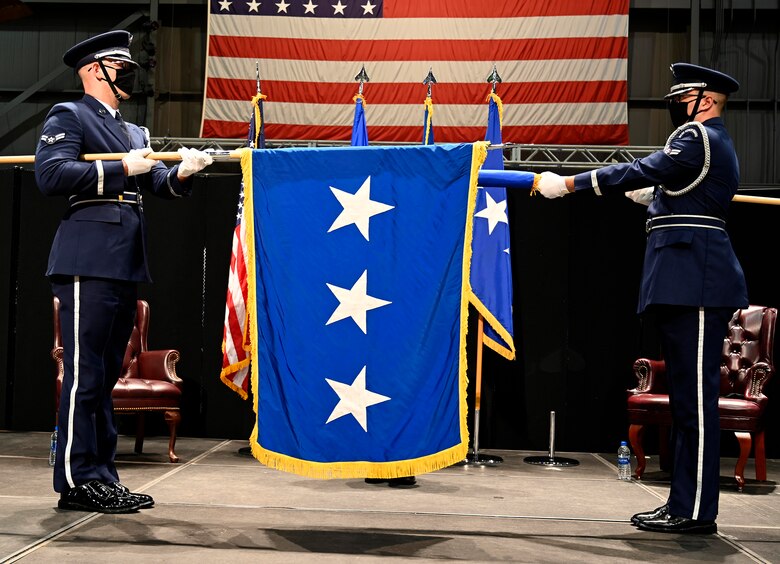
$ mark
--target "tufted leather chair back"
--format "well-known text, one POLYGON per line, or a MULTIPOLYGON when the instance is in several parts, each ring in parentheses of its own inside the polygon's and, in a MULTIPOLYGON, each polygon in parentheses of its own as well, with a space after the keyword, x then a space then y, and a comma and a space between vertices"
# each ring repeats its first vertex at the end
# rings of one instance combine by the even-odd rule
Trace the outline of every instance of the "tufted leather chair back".
POLYGON ((729 329, 723 345, 723 355, 721 367, 721 383, 720 396, 731 397, 759 397, 772 374, 773 360, 774 336, 777 313, 776 308, 752 305, 747 308, 736 311, 729 324, 729 329), (764 364, 769 370, 757 370, 765 376, 758 378, 748 376, 748 370, 755 371, 764 364))

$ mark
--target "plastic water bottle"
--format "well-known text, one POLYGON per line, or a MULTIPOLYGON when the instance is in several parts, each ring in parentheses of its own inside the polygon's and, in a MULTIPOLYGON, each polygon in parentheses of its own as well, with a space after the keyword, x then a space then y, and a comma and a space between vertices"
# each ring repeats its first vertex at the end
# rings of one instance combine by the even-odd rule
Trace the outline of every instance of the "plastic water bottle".
POLYGON ((50 445, 49 462, 49 466, 55 466, 57 443, 58 429, 56 425, 52 435, 51 433, 50 445))
POLYGON ((618 480, 631 481, 631 453, 626 441, 621 441, 620 446, 617 452, 618 476, 618 480))

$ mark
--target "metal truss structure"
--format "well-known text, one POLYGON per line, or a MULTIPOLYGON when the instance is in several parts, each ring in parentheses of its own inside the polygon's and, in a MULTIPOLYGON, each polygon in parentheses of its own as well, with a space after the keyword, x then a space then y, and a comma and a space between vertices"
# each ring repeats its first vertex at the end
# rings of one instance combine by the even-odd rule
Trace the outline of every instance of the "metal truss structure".
MULTIPOLYGON (((503 147, 505 167, 510 169, 525 170, 561 170, 590 169, 609 164, 631 162, 637 158, 643 157, 659 149, 659 147, 641 146, 592 146, 558 145, 506 144, 503 147)), ((174 151, 181 147, 189 147, 201 149, 232 150, 246 146, 246 139, 170 138, 161 138, 155 137, 151 139, 153 150, 161 152, 174 151)), ((270 148, 344 146, 347 142, 299 141, 275 141, 266 145, 270 148)))

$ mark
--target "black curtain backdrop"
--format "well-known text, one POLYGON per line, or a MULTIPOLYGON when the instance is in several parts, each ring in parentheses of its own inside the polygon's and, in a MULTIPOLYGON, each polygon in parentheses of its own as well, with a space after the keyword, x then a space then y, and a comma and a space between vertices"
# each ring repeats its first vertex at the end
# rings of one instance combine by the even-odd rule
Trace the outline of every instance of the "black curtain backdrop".
MULTIPOLYGON (((518 359, 510 362, 486 348, 483 355, 479 451, 494 449, 548 450, 550 411, 556 411, 556 451, 613 452, 628 433, 625 405, 626 390, 636 385, 630 369, 637 356, 658 356, 652 320, 642 320, 635 312, 643 256, 645 209, 622 196, 598 197, 588 191, 552 201, 510 189, 508 202, 514 282, 514 330, 518 359)), ((237 165, 214 165, 210 173, 196 178, 192 198, 172 201, 147 196, 144 201, 149 229, 149 246, 153 283, 139 286, 139 295, 151 304, 149 348, 177 348, 182 354, 176 370, 185 382, 181 436, 247 439, 253 426, 252 400, 242 400, 219 380, 226 285, 240 179, 237 165)), ((54 425, 54 363, 49 354, 52 346, 51 292, 44 275, 50 244, 65 206, 64 198, 44 198, 36 188, 31 170, 0 169, 0 196, 8 205, 0 206, 0 261, 4 264, 0 284, 0 427, 15 430, 49 431, 54 425)), ((728 230, 746 273, 751 303, 780 307, 780 291, 768 272, 773 258, 780 207, 736 202, 732 207, 728 230)), ((770 397, 767 448, 769 457, 780 457, 780 398, 773 398, 778 385, 771 381, 765 393, 770 397)), ((473 429, 473 406, 475 370, 476 315, 472 312, 469 325, 469 429, 473 429)), ((161 418, 147 417, 148 432, 167 434, 161 418)), ((723 435, 723 454, 737 455, 735 438, 723 435)), ((120 431, 132 433, 133 420, 120 421, 120 431)), ((761 195, 780 197, 780 192, 761 195)))
POLYGON ((0 265, 5 265, 0 271, 0 415, 0 426, 7 429, 12 425, 13 403, 13 392, 11 388, 13 382, 7 378, 7 374, 12 371, 12 357, 8 352, 14 348, 14 338, 9 332, 10 323, 9 318, 12 314, 9 309, 15 302, 12 292, 11 287, 16 278, 16 260, 13 250, 18 247, 15 241, 14 235, 19 229, 14 220, 20 191, 21 175, 18 171, 8 169, 0 171, 0 198, 5 204, 0 207, 0 265))

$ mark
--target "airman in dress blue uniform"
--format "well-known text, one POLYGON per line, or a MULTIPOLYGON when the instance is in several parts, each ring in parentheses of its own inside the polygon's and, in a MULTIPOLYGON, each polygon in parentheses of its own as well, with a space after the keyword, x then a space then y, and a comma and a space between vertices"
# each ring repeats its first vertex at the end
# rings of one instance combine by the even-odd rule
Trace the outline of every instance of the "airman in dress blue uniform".
POLYGON ((721 117, 728 96, 740 87, 735 79, 715 70, 687 63, 671 64, 674 83, 666 97, 675 129, 662 150, 630 163, 618 164, 565 178, 545 171, 538 188, 545 197, 556 198, 579 190, 593 190, 599 195, 620 190, 634 201, 648 205, 647 238, 638 312, 655 311, 659 322, 662 351, 666 363, 674 431, 674 464, 668 502, 655 510, 632 516, 632 523, 642 530, 681 533, 715 533, 719 491, 720 434, 718 404, 722 345, 730 319, 736 309, 749 306, 745 278, 726 231, 727 209, 739 186, 739 167, 735 150, 721 117))
POLYGON ((130 55, 131 34, 126 31, 112 31, 89 38, 66 51, 62 60, 77 71, 86 93, 81 100, 55 105, 47 115, 36 151, 35 176, 39 189, 46 195, 67 197, 69 204, 52 244, 47 271, 54 295, 59 298, 63 350, 64 375, 58 414, 58 441, 54 474, 54 490, 60 493, 59 508, 122 514, 153 505, 151 495, 132 493, 120 483, 114 460, 118 433, 113 421, 112 390, 119 376, 136 309, 136 283, 151 281, 148 266, 142 196, 144 190, 170 200, 190 195, 193 174, 212 162, 210 155, 194 149, 180 148, 181 163, 171 168, 146 156, 150 154, 148 130, 123 121, 118 110, 120 102, 129 98, 132 91, 137 64, 130 55), (84 162, 78 156, 93 153, 127 153, 122 160, 84 162))

